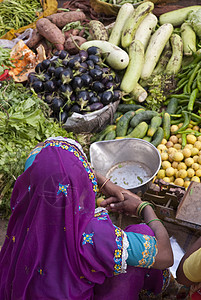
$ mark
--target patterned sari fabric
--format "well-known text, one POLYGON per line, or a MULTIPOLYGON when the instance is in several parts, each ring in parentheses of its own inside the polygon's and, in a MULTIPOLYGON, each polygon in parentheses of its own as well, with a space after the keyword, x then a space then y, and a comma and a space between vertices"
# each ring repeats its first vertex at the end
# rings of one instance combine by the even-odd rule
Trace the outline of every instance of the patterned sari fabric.
MULTIPOLYGON (((12 214, 9 221, 6 238, 0 254, 0 300, 37 300, 87 300, 94 299, 94 287, 104 284, 105 278, 114 278, 121 277, 130 287, 132 282, 136 282, 136 293, 144 286, 149 288, 151 281, 145 282, 150 270, 139 268, 131 268, 138 270, 132 274, 132 281, 128 283, 124 273, 127 266, 126 262, 128 242, 124 231, 114 225, 110 219, 106 210, 95 210, 95 198, 97 190, 97 182, 93 172, 90 167, 85 156, 75 141, 51 139, 45 142, 42 150, 38 153, 33 162, 17 180, 14 187, 11 199, 12 214)), ((162 272, 155 270, 156 275, 153 280, 160 278, 160 283, 157 288, 150 289, 157 293, 161 291, 162 285, 162 272)), ((138 299, 130 298, 133 287, 129 290, 125 290, 129 297, 120 299, 138 299)), ((106 299, 104 295, 101 299, 106 299)))

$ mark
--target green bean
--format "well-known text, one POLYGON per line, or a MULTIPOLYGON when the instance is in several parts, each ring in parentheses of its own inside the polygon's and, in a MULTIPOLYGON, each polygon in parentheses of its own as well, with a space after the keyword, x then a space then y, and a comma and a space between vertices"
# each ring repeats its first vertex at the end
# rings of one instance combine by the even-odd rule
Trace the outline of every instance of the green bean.
POLYGON ((181 94, 171 94, 170 97, 172 98, 173 97, 179 99, 189 99, 189 94, 185 93, 181 94))
POLYGON ((188 82, 188 79, 184 78, 182 79, 186 79, 184 81, 179 84, 178 82, 177 88, 174 90, 176 92, 183 88, 188 82))
POLYGON ((191 86, 193 82, 193 81, 195 78, 200 67, 200 64, 197 64, 193 71, 193 72, 190 77, 187 85, 187 92, 190 93, 191 93, 191 86))
POLYGON ((180 118, 176 120, 171 120, 171 125, 177 125, 181 123, 183 123, 184 119, 183 117, 181 118, 180 118))
POLYGON ((198 88, 195 88, 192 92, 190 96, 188 105, 187 110, 189 111, 193 111, 193 107, 195 102, 196 96, 197 98, 198 88))
POLYGON ((197 86, 200 92, 201 90, 201 68, 198 72, 197 77, 197 86))
POLYGON ((188 135, 184 133, 182 133, 181 137, 182 141, 182 145, 181 143, 182 147, 182 149, 186 146, 187 140, 186 136, 188 135))

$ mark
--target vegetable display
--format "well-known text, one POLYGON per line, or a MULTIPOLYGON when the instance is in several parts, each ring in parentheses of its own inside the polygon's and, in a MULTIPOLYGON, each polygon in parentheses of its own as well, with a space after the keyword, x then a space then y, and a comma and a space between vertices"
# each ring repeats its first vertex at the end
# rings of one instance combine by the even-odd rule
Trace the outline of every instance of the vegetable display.
POLYGON ((63 124, 73 112, 82 113, 91 112, 102 108, 107 105, 120 99, 121 93, 119 89, 119 78, 111 68, 103 62, 100 49, 96 47, 90 47, 86 51, 81 49, 77 55, 70 55, 65 51, 58 52, 58 56, 52 60, 47 59, 38 64, 35 69, 36 72, 29 74, 28 81, 30 85, 34 90, 52 109, 55 117, 63 124))

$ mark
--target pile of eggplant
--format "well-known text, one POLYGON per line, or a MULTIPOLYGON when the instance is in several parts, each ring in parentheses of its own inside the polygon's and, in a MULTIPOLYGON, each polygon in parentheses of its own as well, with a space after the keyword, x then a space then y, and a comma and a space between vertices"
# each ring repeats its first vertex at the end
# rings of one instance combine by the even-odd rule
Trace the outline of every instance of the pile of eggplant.
POLYGON ((118 100, 121 98, 120 83, 120 77, 105 63, 99 48, 93 46, 85 50, 80 50, 78 54, 74 55, 71 55, 64 50, 55 53, 53 59, 46 59, 37 65, 34 72, 30 73, 28 77, 28 83, 34 90, 50 107, 53 113, 53 117, 57 119, 62 123, 66 122, 67 118, 74 112, 82 114, 98 110, 109 104, 118 100))

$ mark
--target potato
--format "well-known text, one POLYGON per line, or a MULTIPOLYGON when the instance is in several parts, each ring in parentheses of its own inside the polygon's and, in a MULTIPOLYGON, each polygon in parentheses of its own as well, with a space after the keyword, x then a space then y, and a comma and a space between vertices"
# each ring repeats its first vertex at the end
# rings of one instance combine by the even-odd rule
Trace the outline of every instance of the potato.
POLYGON ((72 55, 73 54, 77 54, 79 52, 79 48, 78 47, 82 44, 86 42, 86 39, 82 37, 78 36, 73 36, 68 38, 67 38, 64 44, 64 49, 72 55))
POLYGON ((57 26, 57 27, 62 29, 66 24, 77 21, 81 21, 85 19, 86 19, 86 15, 81 11, 71 11, 67 12, 57 13, 47 16, 48 21, 49 20, 57 26))

